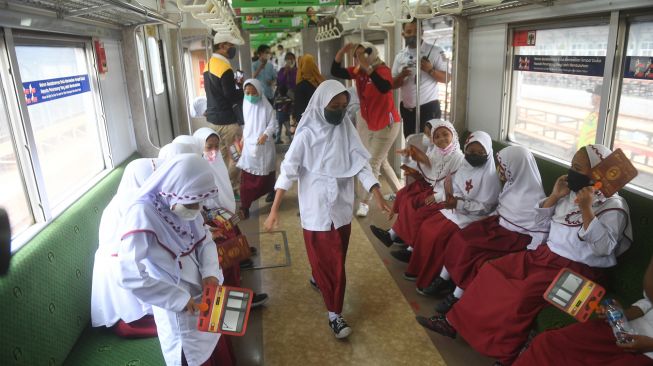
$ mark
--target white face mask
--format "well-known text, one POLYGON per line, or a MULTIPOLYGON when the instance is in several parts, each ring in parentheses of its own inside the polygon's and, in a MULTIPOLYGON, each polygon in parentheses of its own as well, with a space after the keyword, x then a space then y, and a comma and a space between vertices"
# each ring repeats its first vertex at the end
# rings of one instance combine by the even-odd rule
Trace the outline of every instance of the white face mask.
POLYGON ((207 161, 211 162, 215 161, 215 160, 217 156, 217 151, 215 150, 210 150, 204 153, 204 154, 207 161))
POLYGON ((177 204, 172 207, 171 206, 171 211, 181 219, 181 220, 186 221, 194 221, 200 214, 200 209, 190 209, 186 207, 182 204, 177 204))

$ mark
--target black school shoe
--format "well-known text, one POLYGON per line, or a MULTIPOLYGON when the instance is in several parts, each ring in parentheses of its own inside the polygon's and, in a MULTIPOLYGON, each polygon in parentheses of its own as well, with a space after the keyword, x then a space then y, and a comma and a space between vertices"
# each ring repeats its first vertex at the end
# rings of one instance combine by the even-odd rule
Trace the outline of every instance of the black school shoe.
POLYGON ((396 250, 391 252, 390 254, 396 259, 400 261, 408 264, 412 255, 412 252, 405 248, 402 249, 396 250))
POLYGON ((317 291, 320 292, 320 290, 317 284, 313 279, 309 279, 309 282, 312 288, 317 291))
POLYGON ((445 280, 441 277, 438 276, 430 285, 424 288, 417 288, 416 290, 419 294, 432 297, 443 296, 450 293, 454 290, 455 286, 451 280, 445 280))
POLYGON ((432 317, 428 318, 421 316, 417 316, 416 319, 419 324, 427 329, 448 337, 455 339, 457 335, 456 331, 448 322, 445 317, 441 314, 437 314, 432 317))
POLYGON ((411 274, 407 272, 404 272, 403 277, 404 279, 408 281, 415 282, 417 278, 417 275, 411 274))
POLYGON ((252 268, 254 265, 253 261, 250 259, 245 259, 239 263, 241 269, 245 269, 252 268))
POLYGON ((341 315, 339 315, 333 320, 329 321, 329 324, 334 334, 337 339, 343 339, 349 336, 352 332, 352 330, 341 315))
POLYGON ((267 194, 265 201, 266 203, 270 203, 274 201, 276 192, 271 192, 267 194))
POLYGON ((446 314, 453 306, 459 299, 455 297, 455 296, 451 293, 446 296, 444 300, 437 304, 435 308, 436 311, 441 314, 446 314))
POLYGON ((251 308, 254 308, 259 307, 263 305, 269 300, 269 296, 267 294, 263 293, 254 293, 252 301, 251 308))
POLYGON ((387 231, 373 225, 370 225, 370 228, 373 234, 387 247, 388 247, 392 246, 393 242, 391 236, 387 231))

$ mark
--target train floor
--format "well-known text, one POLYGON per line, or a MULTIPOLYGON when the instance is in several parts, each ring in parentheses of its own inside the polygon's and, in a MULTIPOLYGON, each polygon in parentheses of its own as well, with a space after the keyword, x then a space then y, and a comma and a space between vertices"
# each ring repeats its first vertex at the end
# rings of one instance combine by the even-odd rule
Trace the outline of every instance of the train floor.
POLYGON ((252 310, 246 334, 242 337, 232 337, 239 365, 459 365, 492 365, 493 360, 482 356, 473 350, 461 339, 452 340, 425 330, 414 320, 416 315, 431 316, 439 299, 422 297, 415 290, 414 282, 408 282, 402 277, 406 264, 398 262, 390 255, 390 251, 373 236, 368 226, 373 223, 382 227, 389 227, 390 223, 376 207, 372 207, 367 218, 354 218, 346 264, 347 284, 343 314, 354 332, 344 341, 335 338, 328 324, 327 314, 321 295, 309 285, 310 269, 306 253, 298 213, 296 186, 287 193, 281 206, 279 231, 284 231, 287 239, 287 248, 280 233, 260 234, 271 205, 262 198, 252 206, 250 218, 239 225, 246 234, 251 245, 258 247, 259 253, 252 258, 256 267, 268 267, 242 271, 243 286, 267 293, 270 297, 265 306, 252 310))

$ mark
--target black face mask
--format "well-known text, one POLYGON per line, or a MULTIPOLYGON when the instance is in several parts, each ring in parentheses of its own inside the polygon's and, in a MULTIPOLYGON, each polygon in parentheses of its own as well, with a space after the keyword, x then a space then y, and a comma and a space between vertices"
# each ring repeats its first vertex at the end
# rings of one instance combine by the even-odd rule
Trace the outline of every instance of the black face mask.
POLYGON ((591 185, 590 178, 587 176, 574 170, 570 169, 568 171, 567 180, 568 188, 573 191, 577 192, 583 188, 591 185))
POLYGON ((408 36, 410 37, 405 37, 405 41, 407 46, 411 48, 415 48, 417 44, 417 37, 415 36, 408 36))
POLYGON ((481 156, 482 155, 469 154, 465 154, 465 159, 470 165, 474 167, 478 167, 481 166, 487 162, 489 156, 485 155, 481 156))
POLYGON ((325 108, 324 110, 324 114, 327 121, 329 123, 335 126, 339 125, 342 121, 344 118, 346 111, 346 109, 331 109, 325 108))
POLYGON ((229 59, 233 59, 236 55, 237 50, 236 47, 230 47, 228 50, 227 54, 227 58, 229 59))

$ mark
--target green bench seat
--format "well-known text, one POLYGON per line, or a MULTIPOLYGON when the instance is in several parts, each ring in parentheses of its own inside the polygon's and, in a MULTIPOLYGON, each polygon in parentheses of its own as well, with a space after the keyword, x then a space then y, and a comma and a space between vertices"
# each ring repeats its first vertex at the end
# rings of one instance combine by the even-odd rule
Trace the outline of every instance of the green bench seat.
POLYGON ((102 212, 116 192, 126 164, 138 156, 132 156, 129 160, 111 172, 57 218, 48 225, 13 256, 8 274, 0 279, 0 364, 5 366, 14 365, 132 365, 159 365, 164 364, 157 338, 141 340, 127 340, 119 338, 106 328, 94 329, 90 328, 90 308, 92 273, 95 252, 98 244, 98 228, 102 212))

